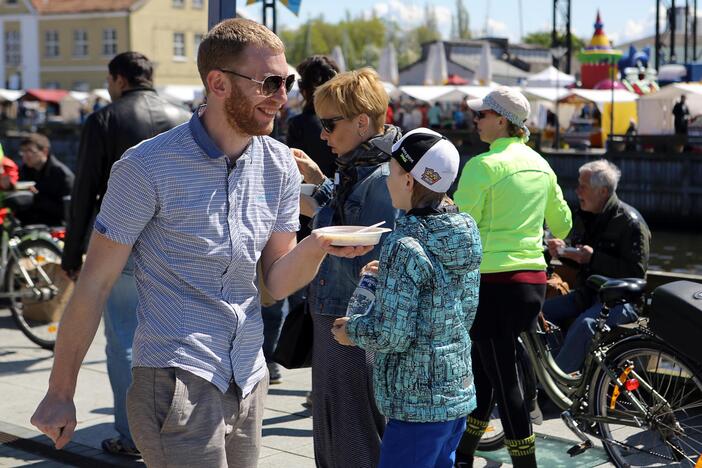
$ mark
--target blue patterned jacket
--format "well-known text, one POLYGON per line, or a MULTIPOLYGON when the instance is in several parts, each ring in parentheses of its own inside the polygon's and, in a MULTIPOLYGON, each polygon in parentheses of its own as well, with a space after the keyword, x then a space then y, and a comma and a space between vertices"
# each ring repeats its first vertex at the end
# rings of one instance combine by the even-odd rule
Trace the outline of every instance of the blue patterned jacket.
POLYGON ((348 336, 361 348, 375 352, 374 375, 375 398, 382 413, 389 418, 412 422, 429 422, 450 421, 469 414, 476 405, 471 362, 471 345, 469 333, 477 309, 482 251, 478 228, 473 219, 465 213, 446 213, 416 216, 411 213, 397 220, 395 229, 386 240, 381 251, 376 304, 368 314, 352 316, 347 325, 348 336))

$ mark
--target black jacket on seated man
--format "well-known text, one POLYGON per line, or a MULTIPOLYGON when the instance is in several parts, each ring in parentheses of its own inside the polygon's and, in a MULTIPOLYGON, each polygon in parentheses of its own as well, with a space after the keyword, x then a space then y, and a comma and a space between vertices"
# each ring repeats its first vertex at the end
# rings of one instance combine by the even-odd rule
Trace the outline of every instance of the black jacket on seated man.
POLYGON ((644 278, 647 270, 649 257, 650 230, 639 212, 634 208, 618 199, 617 195, 613 194, 606 203, 601 213, 596 214, 578 209, 573 213, 573 227, 569 236, 570 245, 590 245, 594 252, 589 264, 579 265, 562 257, 563 264, 575 265, 578 270, 575 288, 577 305, 582 310, 588 309, 596 298, 594 292, 584 284, 590 275, 597 274, 617 278, 635 277, 644 278))
POLYGON ((93 228, 93 223, 107 189, 107 185, 111 168, 127 149, 187 121, 192 113, 169 102, 158 95, 154 89, 143 87, 134 87, 123 92, 121 96, 109 105, 89 115, 83 127, 77 165, 75 186, 71 196, 71 208, 62 261, 63 269, 70 270, 80 268, 84 251, 93 228))
POLYGON ((74 181, 74 173, 53 155, 49 154, 45 164, 38 170, 25 165, 20 168, 19 175, 19 181, 32 181, 36 182, 35 188, 37 192, 34 197, 34 201, 31 207, 18 213, 17 216, 24 225, 33 224, 46 224, 52 226, 62 225, 64 221, 64 206, 63 197, 71 194, 74 181))

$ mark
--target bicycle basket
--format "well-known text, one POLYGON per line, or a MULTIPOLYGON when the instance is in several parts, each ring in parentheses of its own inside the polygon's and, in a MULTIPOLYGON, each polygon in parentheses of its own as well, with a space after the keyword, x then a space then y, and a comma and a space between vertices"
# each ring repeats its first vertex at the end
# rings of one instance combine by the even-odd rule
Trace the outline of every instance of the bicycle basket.
POLYGON ((649 313, 649 328, 672 346, 695 360, 698 364, 702 363, 702 346, 698 343, 702 333, 702 284, 695 283, 690 281, 676 281, 656 288, 653 293, 649 313))

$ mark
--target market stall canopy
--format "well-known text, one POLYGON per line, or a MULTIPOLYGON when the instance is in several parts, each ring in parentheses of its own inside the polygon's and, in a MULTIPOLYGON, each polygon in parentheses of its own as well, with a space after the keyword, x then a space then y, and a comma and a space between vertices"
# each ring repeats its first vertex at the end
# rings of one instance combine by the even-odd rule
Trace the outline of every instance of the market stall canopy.
POLYGON ((485 97, 492 89, 498 85, 493 83, 495 86, 477 86, 475 85, 457 86, 456 89, 461 92, 464 93, 465 97, 470 99, 481 98, 485 97))
POLYGON ((561 102, 577 103, 578 102, 588 101, 596 104, 601 113, 602 112, 606 103, 614 102, 616 103, 623 102, 635 102, 639 96, 626 90, 615 89, 613 93, 611 90, 572 89, 570 88, 568 96, 560 99, 561 102))
POLYGON ((420 86, 408 85, 399 87, 401 92, 417 100, 429 103, 440 102, 461 102, 467 95, 459 90, 459 87, 451 86, 420 86))
POLYGON ((686 95, 686 103, 692 116, 702 115, 702 84, 696 83, 675 83, 662 88, 657 92, 642 96, 638 100, 639 127, 638 134, 670 134, 674 132, 674 125, 672 113, 673 107, 682 95, 686 95))
MULTIPOLYGON (((595 103, 600 113, 601 119, 600 123, 601 133, 601 141, 606 141, 611 127, 615 134, 624 134, 632 120, 637 122, 637 109, 636 102, 639 96, 626 90, 613 90, 571 89, 569 95, 559 100, 560 103, 569 104, 581 104, 587 102, 595 103), (609 123, 613 117, 613 125, 609 123)), ((561 122, 571 121, 563 119, 564 115, 559 108, 558 116, 561 122)))
POLYGON ((24 100, 32 100, 39 101, 56 104, 59 104, 63 98, 69 94, 69 91, 61 89, 28 89, 24 95, 19 99, 24 100))
POLYGON ((571 94, 571 90, 566 88, 544 87, 525 87, 520 90, 528 100, 542 100, 552 102, 560 100, 571 94))
POLYGON ((384 81, 382 83, 384 88, 390 99, 396 99, 400 97, 401 93, 400 89, 392 83, 384 81))
POLYGON ((13 102, 18 100, 24 93, 21 91, 4 89, 0 89, 0 102, 13 102))
POLYGON ((528 77, 526 81, 526 87, 547 88, 565 87, 571 85, 576 81, 575 77, 566 73, 560 71, 553 66, 550 66, 542 71, 528 77))
POLYGON ((98 89, 93 89, 91 92, 92 96, 97 97, 108 102, 111 102, 111 97, 107 89, 103 88, 96 88, 98 89))
POLYGON ((181 103, 190 103, 202 99, 204 93, 202 85, 165 85, 167 86, 158 87, 157 92, 167 98, 171 98, 181 103))

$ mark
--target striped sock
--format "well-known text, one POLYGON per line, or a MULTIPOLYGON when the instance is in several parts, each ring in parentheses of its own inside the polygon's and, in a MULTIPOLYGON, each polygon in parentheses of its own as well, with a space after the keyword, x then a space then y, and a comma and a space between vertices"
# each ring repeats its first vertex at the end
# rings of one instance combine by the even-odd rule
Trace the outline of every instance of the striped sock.
POLYGON ((505 439, 505 445, 512 460, 512 463, 515 468, 533 468, 537 467, 535 453, 535 435, 533 434, 525 439, 515 440, 505 439))
POLYGON ((466 429, 458 446, 457 451, 462 457, 462 462, 471 462, 476 449, 481 438, 485 432, 488 426, 488 421, 483 421, 468 415, 466 423, 466 429))

